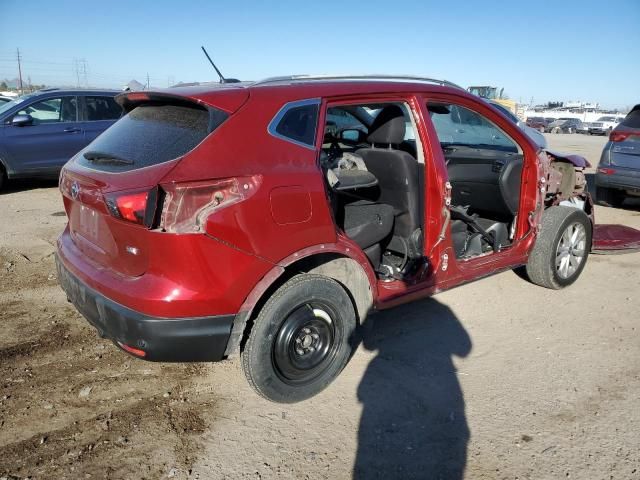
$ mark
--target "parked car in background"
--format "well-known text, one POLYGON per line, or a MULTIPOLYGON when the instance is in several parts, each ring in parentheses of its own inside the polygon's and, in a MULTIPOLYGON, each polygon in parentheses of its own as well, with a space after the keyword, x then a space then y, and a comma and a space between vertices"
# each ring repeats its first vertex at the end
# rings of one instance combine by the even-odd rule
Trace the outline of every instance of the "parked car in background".
POLYGON ((578 129, 583 128, 581 120, 574 118, 561 118, 551 123, 545 128, 545 132, 556 133, 576 133, 578 129))
POLYGON ((66 161, 87 145, 122 116, 122 108, 115 102, 114 98, 118 91, 100 90, 69 90, 47 89, 17 98, 0 105, 0 189, 7 179, 34 177, 49 178, 56 178, 66 161))
POLYGON ((546 127, 550 122, 546 119, 543 117, 528 117, 526 120, 526 125, 531 128, 533 128, 541 132, 544 132, 546 127))
MULTIPOLYGON (((319 393, 341 372, 354 351, 357 327, 373 310, 389 308, 505 270, 523 268, 530 282, 557 290, 578 280, 592 247, 593 205, 586 187, 584 158, 544 151, 508 117, 483 100, 446 81, 408 77, 322 77, 292 76, 267 79, 256 83, 172 88, 166 90, 123 93, 116 98, 128 113, 66 164, 60 175, 60 188, 69 222, 57 243, 58 279, 70 300, 102 336, 135 357, 152 361, 218 361, 237 354, 250 386, 269 400, 291 404, 319 393), (359 127, 340 132, 351 141, 326 141, 324 133, 339 117, 359 127)), ((500 292, 493 292, 492 301, 502 301, 500 292)))
POLYGON ((499 110, 504 114, 528 135, 538 146, 543 149, 547 148, 547 141, 546 139, 539 129, 533 128, 528 125, 517 117, 516 115, 503 105, 499 103, 493 101, 489 101, 490 104, 499 110))
POLYGON ((609 140, 603 150, 596 172, 595 180, 596 186, 596 198, 600 203, 616 207, 621 205, 627 196, 640 196, 640 104, 637 104, 609 134, 609 140))
POLYGON ((577 127, 576 132, 577 133, 584 134, 588 134, 589 132, 589 128, 591 125, 591 123, 589 122, 584 122, 584 121, 577 127))
POLYGON ((626 117, 622 116, 603 116, 596 121, 591 123, 588 129, 588 133, 592 135, 607 135, 626 117))

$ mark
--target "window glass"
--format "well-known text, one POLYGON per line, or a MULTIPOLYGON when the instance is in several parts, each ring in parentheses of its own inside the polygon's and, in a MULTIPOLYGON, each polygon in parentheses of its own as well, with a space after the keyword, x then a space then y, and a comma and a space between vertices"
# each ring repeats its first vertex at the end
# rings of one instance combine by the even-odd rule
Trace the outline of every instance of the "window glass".
POLYGON ((35 124, 41 124, 61 122, 73 122, 77 121, 77 101, 76 97, 58 97, 44 100, 30 104, 16 113, 19 114, 27 114, 32 116, 35 124))
POLYGON ((85 96, 86 112, 86 121, 109 120, 119 119, 122 114, 122 109, 112 97, 104 96, 85 96))
POLYGON ((431 118, 440 142, 443 146, 450 145, 457 145, 483 149, 491 149, 512 152, 519 152, 518 145, 498 127, 481 115, 462 106, 450 104, 430 103, 428 106, 431 118))
POLYGON ((632 128, 640 128, 640 108, 633 110, 624 118, 624 120, 620 123, 624 126, 632 128))
POLYGON ((203 108, 172 105, 143 105, 135 108, 99 136, 85 149, 84 154, 93 153, 107 159, 111 157, 119 159, 124 162, 98 162, 89 160, 82 155, 77 160, 80 164, 96 169, 107 171, 126 171, 158 164, 180 157, 195 148, 206 136, 226 119, 227 115, 220 111, 210 117, 210 112, 203 108), (210 126, 210 121, 214 116, 218 119, 210 126))
POLYGON ((275 132, 279 135, 283 136, 306 145, 313 146, 315 142, 315 138, 318 112, 318 104, 305 104, 307 105, 293 106, 286 110, 276 125, 275 132))

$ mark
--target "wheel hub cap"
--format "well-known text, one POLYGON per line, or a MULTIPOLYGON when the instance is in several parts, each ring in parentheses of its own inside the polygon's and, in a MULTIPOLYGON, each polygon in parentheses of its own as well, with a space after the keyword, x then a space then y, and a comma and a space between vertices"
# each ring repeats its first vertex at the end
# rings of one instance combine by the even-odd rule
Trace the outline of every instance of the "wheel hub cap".
POLYGON ((582 224, 577 222, 568 226, 563 233, 558 244, 556 252, 556 260, 555 264, 557 273, 560 278, 567 279, 574 275, 582 263, 586 252, 586 230, 582 224))

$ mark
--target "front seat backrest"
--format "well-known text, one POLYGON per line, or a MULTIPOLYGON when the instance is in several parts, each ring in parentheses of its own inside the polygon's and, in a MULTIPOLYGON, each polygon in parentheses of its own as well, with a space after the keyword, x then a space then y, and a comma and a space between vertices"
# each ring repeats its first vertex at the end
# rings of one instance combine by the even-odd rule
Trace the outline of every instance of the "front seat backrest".
POLYGON ((418 167, 416 159, 408 153, 397 149, 404 140, 406 127, 402 109, 396 105, 391 105, 384 108, 377 116, 369 129, 368 142, 372 144, 371 147, 358 150, 356 154, 362 157, 368 170, 375 175, 379 182, 380 196, 378 202, 393 206, 396 218, 394 234, 408 239, 416 229, 420 228, 419 196, 418 183, 418 167))
POLYGON ((519 158, 507 163, 502 169, 499 178, 499 185, 501 194, 505 204, 510 213, 515 216, 518 212, 519 208, 520 200, 521 181, 523 165, 523 159, 519 158))

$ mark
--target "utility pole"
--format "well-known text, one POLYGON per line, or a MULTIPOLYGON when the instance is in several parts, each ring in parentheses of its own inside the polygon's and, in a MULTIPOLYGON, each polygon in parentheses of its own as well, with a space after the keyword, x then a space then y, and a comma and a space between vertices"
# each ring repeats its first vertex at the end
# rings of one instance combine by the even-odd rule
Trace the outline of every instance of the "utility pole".
POLYGON ((80 59, 81 71, 84 81, 84 87, 88 89, 88 79, 87 66, 87 62, 85 58, 80 59))
POLYGON ((79 62, 77 58, 74 58, 74 62, 73 64, 77 82, 76 83, 76 87, 79 88, 80 86, 80 75, 79 62))
POLYGON ((146 89, 149 90, 150 86, 150 82, 149 75, 148 72, 146 76, 147 80, 146 85, 146 89))
POLYGON ((23 91, 23 85, 21 67, 21 58, 19 50, 19 48, 17 48, 17 58, 19 74, 19 87, 21 96, 24 92, 23 91))

